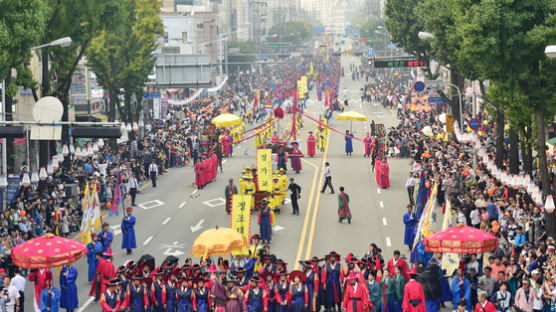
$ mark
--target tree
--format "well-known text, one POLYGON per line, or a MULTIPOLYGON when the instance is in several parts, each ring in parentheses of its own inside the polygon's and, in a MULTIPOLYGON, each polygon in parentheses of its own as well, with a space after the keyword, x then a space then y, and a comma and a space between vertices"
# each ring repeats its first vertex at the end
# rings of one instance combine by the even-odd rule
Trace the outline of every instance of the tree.
POLYGON ((159 16, 160 2, 156 0, 120 0, 118 7, 114 13, 117 19, 104 25, 103 29, 97 36, 93 38, 89 47, 86 52, 88 63, 96 74, 100 84, 108 90, 109 96, 109 120, 116 120, 116 109, 118 109, 122 120, 127 121, 137 120, 140 107, 132 108, 132 98, 135 94, 139 102, 142 97, 143 87, 156 61, 154 54, 157 45, 155 36, 163 33, 163 25, 159 16), (120 105, 119 96, 123 92, 124 105, 120 105))
MULTIPOLYGON (((10 0, 0 2, 0 81, 5 80, 6 101, 3 108, 6 111, 6 120, 13 120, 12 109, 13 99, 18 89, 18 85, 27 88, 34 87, 36 84, 33 80, 27 65, 31 56, 31 48, 37 45, 44 32, 45 21, 48 10, 43 0, 10 0), (17 76, 13 78, 12 70, 16 70, 17 76)), ((14 156, 13 139, 7 139, 7 148, 8 170, 14 170, 13 162, 14 156)))
POLYGON ((378 34, 376 32, 379 26, 384 26, 384 19, 374 18, 371 17, 357 25, 360 29, 360 38, 368 40, 368 44, 373 46, 376 48, 382 48, 384 40, 384 35, 378 34))
MULTIPOLYGON (((250 63, 255 61, 255 55, 257 51, 255 43, 250 41, 238 41, 232 40, 227 43, 228 52, 229 56, 228 57, 229 63, 241 63, 243 64, 238 64, 237 68, 246 69, 250 69, 250 63), (229 49, 239 49, 240 54, 231 54, 229 49)), ((232 65, 232 69, 234 68, 232 65)))
POLYGON ((278 24, 274 24, 270 29, 268 33, 268 41, 271 42, 289 42, 294 42, 297 44, 307 40, 311 39, 313 29, 311 24, 307 22, 303 21, 292 21, 278 24))

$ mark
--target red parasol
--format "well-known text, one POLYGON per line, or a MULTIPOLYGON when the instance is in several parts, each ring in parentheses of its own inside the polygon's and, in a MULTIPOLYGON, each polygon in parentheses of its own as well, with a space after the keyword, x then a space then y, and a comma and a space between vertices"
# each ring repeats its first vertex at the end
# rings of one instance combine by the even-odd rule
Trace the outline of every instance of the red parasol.
POLYGON ((87 253, 87 247, 82 243, 74 240, 56 236, 49 233, 18 245, 11 249, 11 254, 13 262, 17 267, 24 268, 37 269, 55 267, 73 263, 87 253))
POLYGON ((474 254, 489 252, 495 249, 498 245, 498 238, 481 230, 475 229, 475 228, 459 224, 434 234, 424 239, 424 243, 426 252, 443 253, 474 254))

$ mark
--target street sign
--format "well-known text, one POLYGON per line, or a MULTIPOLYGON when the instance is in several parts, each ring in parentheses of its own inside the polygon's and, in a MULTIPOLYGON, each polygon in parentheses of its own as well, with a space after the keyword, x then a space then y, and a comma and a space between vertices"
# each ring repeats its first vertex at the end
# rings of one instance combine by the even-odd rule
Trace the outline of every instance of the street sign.
POLYGON ((421 60, 376 60, 374 63, 374 67, 377 68, 391 68, 410 67, 420 67, 424 66, 424 62, 421 60))
POLYGON ((391 43, 386 46, 390 49, 396 49, 396 45, 392 43, 391 43))
POLYGON ((426 80, 427 89, 432 90, 438 91, 439 90, 443 90, 444 88, 444 81, 442 80, 426 80))
POLYGON ((446 131, 449 133, 453 133, 454 131, 454 116, 451 114, 447 114, 446 117, 446 131))
POLYGON ((157 98, 161 98, 161 94, 159 93, 147 93, 144 95, 144 99, 150 99, 157 98))
POLYGON ((414 85, 414 89, 418 92, 423 92, 421 91, 425 90, 425 83, 421 81, 417 81, 414 85))
POLYGON ((368 56, 373 56, 374 54, 374 49, 370 48, 367 53, 368 56))
MULTIPOLYGON (((429 103, 444 103, 446 102, 443 98, 439 97, 429 97, 428 100, 429 103)), ((430 88, 427 83, 428 88, 430 89, 430 88)))
POLYGON ((286 46, 286 44, 284 43, 280 43, 276 44, 271 44, 270 43, 269 48, 285 48, 286 46))
POLYGON ((480 123, 479 119, 475 118, 472 118, 469 122, 469 126, 472 130, 476 130, 479 129, 480 125, 480 123))
POLYGON ((366 43, 370 40, 366 39, 360 39, 359 41, 362 43, 366 43))

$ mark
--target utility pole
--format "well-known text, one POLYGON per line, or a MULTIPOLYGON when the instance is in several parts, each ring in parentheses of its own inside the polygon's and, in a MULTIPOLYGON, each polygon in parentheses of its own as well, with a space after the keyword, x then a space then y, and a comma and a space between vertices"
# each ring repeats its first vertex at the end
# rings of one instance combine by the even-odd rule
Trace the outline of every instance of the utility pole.
POLYGON ((254 11, 253 25, 253 35, 257 45, 257 62, 259 65, 257 76, 260 81, 261 76, 262 66, 260 63, 261 59, 261 45, 260 47, 261 41, 261 8, 266 7, 268 3, 261 1, 251 1, 250 5, 254 11))

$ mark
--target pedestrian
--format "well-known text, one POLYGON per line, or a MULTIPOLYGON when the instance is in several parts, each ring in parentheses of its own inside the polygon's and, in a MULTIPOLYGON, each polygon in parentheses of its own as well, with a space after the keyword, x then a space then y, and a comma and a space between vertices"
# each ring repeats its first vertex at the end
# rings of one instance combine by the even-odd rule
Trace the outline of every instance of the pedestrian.
POLYGON ((289 295, 291 299, 291 312, 305 312, 309 310, 308 290, 305 284, 306 280, 306 275, 302 272, 298 270, 295 270, 290 273, 290 280, 293 282, 290 284, 289 295))
POLYGON ((344 192, 344 188, 342 185, 340 188, 340 193, 338 196, 338 204, 339 206, 338 211, 338 215, 339 219, 338 222, 342 223, 343 220, 346 219, 348 220, 348 223, 351 223, 351 219, 352 217, 349 206, 349 196, 348 194, 344 192))
POLYGON ((93 232, 91 235, 91 241, 87 245, 87 252, 88 274, 88 283, 93 281, 96 270, 98 264, 98 260, 96 256, 98 252, 102 253, 103 251, 102 243, 97 240, 97 235, 93 232))
POLYGON ((133 208, 130 206, 126 208, 126 210, 128 215, 123 218, 121 223, 122 239, 122 243, 121 248, 127 250, 127 254, 131 254, 132 250, 136 248, 136 240, 134 227, 136 223, 136 218, 132 214, 133 208))
POLYGON ((325 193, 323 192, 325 191, 327 186, 329 186, 331 191, 330 194, 334 194, 334 190, 331 181, 331 173, 330 169, 329 162, 326 162, 323 170, 323 174, 325 178, 325 181, 323 186, 321 190, 321 193, 325 193))
POLYGON ((386 158, 384 158, 382 163, 381 166, 381 188, 386 189, 390 187, 389 174, 389 165, 386 158))
POLYGON ((263 199, 260 203, 261 205, 258 223, 259 223, 261 239, 263 243, 270 243, 272 235, 272 231, 271 224, 272 224, 270 208, 268 205, 269 201, 267 199, 263 199))
POLYGON ((347 156, 351 156, 352 152, 353 152, 352 137, 349 130, 346 130, 345 135, 345 152, 347 156))
MULTIPOLYGON (((491 302, 487 300, 487 296, 486 292, 482 291, 478 291, 478 302, 475 307, 475 312, 497 312, 497 310, 495 306, 491 302)), ((525 311, 527 310, 522 310, 525 311)))
POLYGON ((364 157, 370 157, 372 152, 372 145, 373 141, 371 137, 370 136, 370 132, 366 132, 366 136, 363 140, 364 146, 364 157))
POLYGON ((47 283, 46 287, 42 290, 40 298, 40 306, 41 312, 59 312, 59 306, 61 297, 61 293, 59 289, 53 286, 53 277, 49 276, 46 281, 47 283))
POLYGON ((24 310, 24 301, 25 295, 24 291, 26 283, 26 282, 25 278, 20 275, 20 270, 18 267, 14 267, 13 272, 14 272, 14 276, 11 280, 10 285, 12 285, 16 287, 18 291, 20 296, 18 305, 16 308, 19 312, 23 312, 24 310))
POLYGON ((414 267, 410 273, 410 279, 405 286, 404 291, 404 297, 402 307, 403 311, 410 312, 426 312, 425 297, 422 285, 414 279, 418 275, 417 268, 414 267))
POLYGON ((407 209, 408 211, 404 214, 403 219, 405 226, 404 244, 408 246, 410 251, 412 249, 414 243, 415 231, 415 227, 417 224, 416 217, 414 213, 413 212, 413 208, 412 204, 408 204, 407 209))
POLYGON ((314 157, 315 153, 316 145, 317 140, 312 131, 309 131, 309 135, 307 139, 307 155, 311 157, 314 157))
POLYGON ((133 172, 127 184, 128 188, 128 193, 130 194, 131 198, 131 206, 136 206, 135 201, 136 196, 138 189, 138 184, 136 176, 135 172, 134 174, 133 172))
POLYGON ((536 296, 535 290, 531 287, 531 283, 530 278, 524 277, 522 281, 522 287, 517 290, 515 297, 515 305, 513 305, 521 310, 519 311, 528 312, 533 312, 534 308, 534 303, 536 296))
POLYGON ((293 148, 291 152, 290 151, 290 155, 292 170, 294 170, 296 174, 299 174, 302 169, 301 158, 302 157, 304 156, 302 152, 298 149, 299 146, 297 142, 293 142, 292 144, 293 148))
POLYGON ((158 167, 155 161, 155 159, 153 159, 151 164, 149 166, 149 174, 153 187, 156 187, 156 182, 157 176, 159 172, 158 167))
POLYGON ((342 306, 345 311, 354 312, 362 312, 370 310, 367 308, 370 300, 368 296, 368 291, 365 286, 363 278, 358 271, 358 273, 351 271, 349 275, 347 276, 348 284, 345 291, 342 306))
POLYGON ((144 278, 140 275, 135 275, 130 279, 133 279, 131 283, 127 285, 127 291, 126 291, 129 295, 129 312, 143 312, 147 310, 146 308, 148 304, 148 298, 146 292, 146 285, 141 285, 141 280, 144 278))
POLYGON ((41 311, 40 304, 41 293, 43 289, 47 286, 47 279, 52 278, 52 274, 50 270, 46 269, 35 269, 31 271, 28 280, 34 282, 34 289, 35 293, 34 308, 35 312, 41 311))
POLYGON ((67 310, 67 312, 71 312, 75 310, 78 306, 78 295, 76 282, 78 275, 77 269, 71 265, 67 265, 62 268, 60 276, 60 286, 61 290, 60 307, 67 310))
POLYGON ((340 255, 333 251, 326 256, 327 263, 325 265, 323 275, 324 275, 323 288, 325 299, 325 305, 326 311, 332 311, 337 305, 337 310, 341 312, 341 293, 342 289, 340 280, 341 264, 339 263, 340 259, 340 255))
POLYGON ((225 190, 225 200, 226 202, 225 207, 227 214, 230 214, 232 210, 233 199, 233 195, 238 194, 238 190, 236 186, 234 185, 233 180, 234 179, 229 179, 229 183, 226 185, 225 190))
POLYGON ((117 290, 118 285, 120 284, 118 279, 112 279, 107 284, 107 289, 103 292, 100 300, 101 304, 102 311, 109 312, 116 311, 120 311, 121 306, 123 303, 120 299, 120 295, 117 290))
POLYGON ((300 198, 301 188, 299 185, 294 182, 294 178, 290 178, 290 185, 289 183, 288 190, 292 192, 291 193, 290 197, 293 211, 292 210, 292 215, 299 215, 299 211, 298 200, 300 198))
POLYGON ((105 221, 102 226, 102 232, 98 235, 98 239, 101 243, 103 247, 103 252, 105 252, 109 249, 111 248, 111 243, 113 240, 113 233, 109 231, 109 224, 105 221))
POLYGON ((405 186, 408 192, 409 200, 409 201, 411 205, 415 205, 414 194, 415 183, 415 179, 412 172, 410 172, 409 175, 408 179, 406 182, 405 186))
POLYGON ((471 284, 468 278, 465 276, 462 268, 458 268, 456 277, 454 277, 451 284, 452 300, 453 305, 455 306, 463 300, 466 302, 466 307, 467 311, 471 311, 471 296, 472 292, 471 288, 471 284))
POLYGON ((113 253, 109 247, 108 250, 102 253, 103 259, 99 261, 95 275, 95 277, 92 283, 90 292, 88 296, 95 296, 95 302, 98 302, 98 298, 101 298, 107 289, 109 283, 115 276, 115 269, 114 265, 112 261, 113 253))

